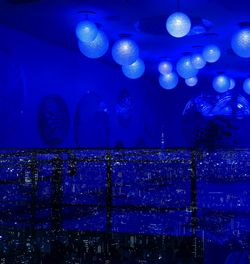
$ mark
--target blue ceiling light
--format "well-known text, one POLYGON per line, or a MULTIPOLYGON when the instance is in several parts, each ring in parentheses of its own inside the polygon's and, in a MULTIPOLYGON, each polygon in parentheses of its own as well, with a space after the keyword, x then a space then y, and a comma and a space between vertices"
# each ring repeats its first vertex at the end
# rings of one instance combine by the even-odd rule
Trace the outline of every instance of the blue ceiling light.
POLYGON ((230 79, 230 85, 229 90, 232 90, 235 86, 235 80, 231 78, 230 79))
POLYGON ((203 54, 202 52, 203 57, 207 62, 212 63, 217 62, 220 57, 221 54, 220 49, 218 46, 214 45, 207 45, 203 50, 203 54))
POLYGON ((173 69, 173 67, 171 63, 167 61, 162 61, 158 66, 158 71, 163 75, 165 75, 171 73, 173 69))
POLYGON ((223 93, 229 90, 230 86, 230 80, 227 76, 222 74, 223 75, 219 75, 214 78, 213 82, 213 86, 214 90, 220 93, 223 93))
POLYGON ((168 17, 166 24, 166 27, 169 34, 174 37, 179 38, 186 36, 189 32, 191 28, 191 22, 189 18, 186 14, 180 12, 176 12, 174 13, 168 17))
POLYGON ((191 58, 190 56, 186 56, 184 57, 183 57, 177 62, 176 69, 178 73, 182 78, 187 79, 196 76, 198 72, 198 70, 194 68, 192 62, 191 63, 191 58))
POLYGON ((82 42, 89 42, 93 41, 96 37, 98 33, 98 30, 95 24, 87 20, 86 20, 79 23, 76 28, 76 35, 78 39, 82 42))
POLYGON ((185 80, 186 85, 190 86, 191 87, 192 87, 196 85, 198 81, 198 79, 195 75, 195 77, 193 77, 186 79, 185 80))
POLYGON ((99 30, 97 35, 95 39, 93 41, 89 42, 83 42, 79 41, 78 44, 80 50, 86 57, 94 59, 102 57, 107 51, 109 47, 109 41, 106 35, 103 31, 99 30))
POLYGON ((122 39, 115 42, 115 43, 112 48, 112 56, 116 63, 120 64, 121 65, 130 65, 132 64, 138 59, 139 55, 139 49, 136 43, 133 41, 129 39, 122 39))
POLYGON ((135 61, 135 62, 130 65, 126 65, 122 66, 122 70, 125 76, 131 79, 137 79, 141 77, 144 73, 145 69, 145 65, 143 61, 140 58, 135 61))
POLYGON ((159 80, 160 85, 165 89, 169 90, 175 88, 177 86, 178 82, 178 76, 175 72, 171 72, 171 73, 164 75, 160 75, 159 80))
POLYGON ((250 94, 250 78, 247 78, 244 82, 243 84, 243 88, 246 93, 249 94, 250 94))
POLYGON ((201 69, 205 67, 206 63, 206 62, 202 55, 198 53, 194 54, 191 56, 191 60, 192 64, 195 69, 201 69))
POLYGON ((234 52, 239 56, 245 58, 249 58, 250 56, 250 30, 249 28, 245 28, 240 30, 233 35, 231 42, 231 46, 234 52))

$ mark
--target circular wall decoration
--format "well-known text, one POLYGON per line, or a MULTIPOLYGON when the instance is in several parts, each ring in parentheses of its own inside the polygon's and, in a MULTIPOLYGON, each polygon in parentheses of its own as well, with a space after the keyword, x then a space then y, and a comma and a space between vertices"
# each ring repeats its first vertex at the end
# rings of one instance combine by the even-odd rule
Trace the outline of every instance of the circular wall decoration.
POLYGON ((68 133, 70 124, 70 117, 68 108, 65 101, 61 96, 52 94, 47 96, 43 98, 39 106, 38 115, 38 121, 39 131, 41 136, 45 143, 49 146, 56 146, 62 143, 68 133))
POLYGON ((22 116, 24 99, 24 87, 23 80, 20 68, 18 64, 6 50, 0 49, 0 118, 1 122, 0 127, 0 143, 6 145, 7 140, 12 137, 14 132, 17 131, 18 126, 20 122, 22 116))

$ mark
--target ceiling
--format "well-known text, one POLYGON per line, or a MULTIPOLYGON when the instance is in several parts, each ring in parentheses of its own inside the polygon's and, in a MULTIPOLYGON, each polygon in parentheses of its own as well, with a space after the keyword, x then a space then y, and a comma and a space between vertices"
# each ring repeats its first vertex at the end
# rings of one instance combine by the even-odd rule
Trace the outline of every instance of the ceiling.
MULTIPOLYGON (((78 22, 85 19, 86 15, 82 11, 87 10, 96 13, 89 15, 89 19, 98 24, 107 34, 112 44, 115 40, 119 38, 119 34, 131 34, 131 38, 137 42, 140 48, 141 57, 146 61, 146 67, 152 72, 157 72, 157 63, 164 57, 168 58, 174 62, 184 54, 182 53, 198 51, 205 45, 209 43, 217 44, 222 49, 222 56, 218 62, 210 65, 201 70, 200 74, 209 75, 213 75, 219 72, 224 72, 231 77, 242 79, 246 78, 250 73, 250 59, 241 58, 235 55, 230 47, 230 42, 233 32, 237 30, 240 22, 250 21, 250 1, 210 0, 97 0, 1 0, 0 5, 0 23, 10 26, 16 29, 60 45, 70 49, 77 49, 77 41, 75 35, 75 28, 78 22), (180 10, 185 13, 191 18, 193 27, 192 34, 181 39, 177 39, 170 36, 165 29, 165 22, 167 17, 176 10, 179 2, 180 10), (201 34, 196 34, 201 28, 205 32, 201 34)), ((106 57, 111 60, 110 52, 106 57)))

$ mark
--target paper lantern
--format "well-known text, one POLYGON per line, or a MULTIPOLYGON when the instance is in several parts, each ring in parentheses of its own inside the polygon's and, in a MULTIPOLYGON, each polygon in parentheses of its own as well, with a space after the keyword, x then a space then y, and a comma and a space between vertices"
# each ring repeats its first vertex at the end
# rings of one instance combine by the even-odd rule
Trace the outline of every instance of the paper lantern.
POLYGON ((177 86, 178 82, 178 76, 175 72, 171 72, 171 73, 164 75, 160 75, 159 80, 160 85, 165 89, 169 90, 175 88, 177 86))
POLYGON ((122 70, 125 76, 131 79, 136 79, 140 78, 143 74, 145 70, 145 66, 144 62, 140 59, 137 59, 134 63, 130 65, 126 65, 122 66, 122 70))
POLYGON ((186 56, 182 58, 177 62, 176 68, 177 72, 182 78, 187 79, 196 76, 198 72, 198 70, 194 68, 192 62, 191 63, 191 58, 190 56, 186 56))
POLYGON ((116 63, 120 64, 121 65, 130 65, 136 61, 138 59, 139 55, 139 49, 136 43, 133 41, 129 39, 122 39, 115 42, 115 43, 112 48, 112 56, 116 63))
POLYGON ((250 56, 250 29, 246 28, 248 29, 242 29, 235 33, 232 38, 231 42, 231 46, 234 52, 239 56, 245 58, 249 58, 250 56))
POLYGON ((96 37, 98 33, 98 30, 95 24, 87 20, 86 20, 79 23, 76 28, 76 35, 78 39, 82 42, 89 42, 93 41, 96 37))
POLYGON ((174 13, 168 17, 166 24, 166 27, 169 34, 174 37, 179 38, 186 36, 189 32, 191 27, 191 22, 189 18, 186 14, 180 12, 176 12, 174 13))
POLYGON ((99 30, 97 35, 95 39, 93 41, 89 42, 83 42, 79 41, 78 44, 80 50, 86 57, 91 58, 93 59, 102 57, 107 51, 109 47, 109 42, 107 37, 105 33, 104 32, 99 30))

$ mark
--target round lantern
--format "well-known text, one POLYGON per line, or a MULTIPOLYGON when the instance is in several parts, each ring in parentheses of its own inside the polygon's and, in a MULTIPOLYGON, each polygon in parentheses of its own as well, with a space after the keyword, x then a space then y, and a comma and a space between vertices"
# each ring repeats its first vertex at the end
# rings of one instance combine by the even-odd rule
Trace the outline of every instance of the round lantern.
POLYGON ((101 31, 98 31, 98 33, 96 37, 93 41, 89 42, 85 42, 79 41, 78 45, 80 50, 86 57, 96 59, 94 58, 99 58, 103 56, 107 51, 109 47, 109 42, 107 37, 105 33, 101 31))
POLYGON ((230 80, 227 76, 223 75, 219 75, 215 77, 213 81, 213 86, 214 90, 220 93, 223 93, 229 90, 230 86, 230 80))
POLYGON ((246 93, 249 94, 250 94, 250 78, 249 78, 245 80, 243 84, 243 88, 246 93))
POLYGON ((186 56, 182 58, 177 62, 176 68, 178 73, 182 78, 187 79, 196 76, 198 72, 198 70, 194 68, 192 62, 191 63, 191 58, 190 56, 186 56))
POLYGON ((215 45, 207 45, 204 49, 202 54, 204 59, 208 62, 210 63, 214 63, 214 62, 218 61, 218 60, 220 57, 221 53, 219 47, 215 45))
POLYGON ((206 62, 202 55, 197 53, 198 54, 195 54, 191 56, 191 60, 192 64, 195 69, 201 69, 205 67, 206 63, 206 62))
POLYGON ((175 88, 177 86, 178 82, 178 76, 175 72, 171 72, 171 73, 164 75, 160 75, 159 80, 160 85, 165 89, 169 90, 175 88))
POLYGON ((195 86, 197 84, 198 80, 198 78, 196 77, 190 77, 192 78, 185 79, 186 86, 187 85, 191 87, 195 86))
POLYGON ((180 12, 176 12, 174 13, 168 17, 166 24, 166 27, 169 34, 174 37, 179 38, 186 36, 189 32, 191 28, 191 22, 189 18, 186 14, 180 12))
POLYGON ((158 67, 159 72, 163 75, 164 75, 168 74, 172 72, 173 67, 171 63, 167 61, 164 61, 160 63, 158 67))
POLYGON ((116 63, 120 64, 121 65, 130 65, 136 61, 138 59, 139 55, 139 49, 136 43, 133 41, 129 39, 122 39, 115 42, 115 43, 112 48, 112 56, 116 63))
POLYGON ((250 29, 248 28, 244 29, 242 29, 235 33, 232 38, 231 42, 231 46, 234 52, 239 56, 245 58, 249 58, 250 56, 250 29))
POLYGON ((76 28, 76 35, 78 39, 82 42, 89 42, 93 41, 96 37, 98 33, 98 30, 95 24, 87 20, 79 23, 76 28))
POLYGON ((145 66, 144 62, 140 59, 137 59, 135 62, 130 65, 126 65, 122 66, 122 70, 125 76, 131 79, 136 79, 140 78, 143 74, 145 70, 145 66))

